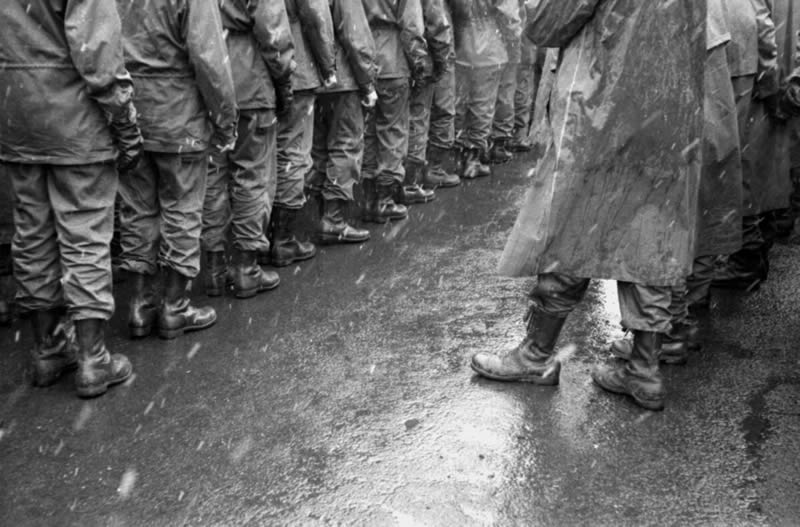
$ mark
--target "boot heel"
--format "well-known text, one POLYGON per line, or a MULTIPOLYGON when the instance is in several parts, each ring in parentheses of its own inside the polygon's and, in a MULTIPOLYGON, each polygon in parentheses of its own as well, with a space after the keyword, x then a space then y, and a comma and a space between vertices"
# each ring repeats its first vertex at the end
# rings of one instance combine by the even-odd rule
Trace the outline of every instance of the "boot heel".
POLYGON ((184 332, 183 328, 175 329, 169 329, 159 328, 158 334, 160 338, 168 340, 172 340, 182 336, 184 332))
POLYGON ((235 297, 241 299, 247 299, 256 296, 258 292, 257 286, 256 288, 241 290, 237 290, 235 293, 235 297))
POLYGON ((76 391, 78 396, 82 398, 91 398, 99 396, 107 392, 109 387, 109 383, 102 383, 102 384, 87 386, 76 386, 76 391))
POLYGON ((131 338, 144 338, 149 336, 152 332, 152 326, 142 327, 133 327, 129 326, 129 330, 131 338))

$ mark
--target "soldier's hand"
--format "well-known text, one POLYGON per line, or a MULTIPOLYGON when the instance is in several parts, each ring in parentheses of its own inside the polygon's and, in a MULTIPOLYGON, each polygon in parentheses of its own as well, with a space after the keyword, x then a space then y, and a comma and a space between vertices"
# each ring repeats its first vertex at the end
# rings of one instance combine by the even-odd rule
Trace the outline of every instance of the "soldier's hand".
POLYGON ((94 96, 104 113, 107 120, 111 136, 118 151, 116 162, 118 173, 125 173, 135 168, 143 154, 143 139, 137 121, 137 112, 133 102, 133 86, 127 83, 115 83, 106 90, 94 96))
POLYGON ((367 108, 373 108, 377 102, 378 96, 375 89, 373 85, 370 84, 362 93, 361 105, 367 108))
POLYGON ((323 85, 325 89, 328 89, 332 87, 337 84, 338 81, 335 73, 331 73, 330 75, 323 80, 323 85))
POLYGON ((292 112, 293 100, 293 93, 291 81, 288 79, 275 85, 276 97, 276 114, 279 119, 284 121, 288 119, 292 112))
POLYGON ((790 117, 800 116, 800 82, 791 82, 782 89, 779 95, 777 104, 778 108, 778 111, 790 117))

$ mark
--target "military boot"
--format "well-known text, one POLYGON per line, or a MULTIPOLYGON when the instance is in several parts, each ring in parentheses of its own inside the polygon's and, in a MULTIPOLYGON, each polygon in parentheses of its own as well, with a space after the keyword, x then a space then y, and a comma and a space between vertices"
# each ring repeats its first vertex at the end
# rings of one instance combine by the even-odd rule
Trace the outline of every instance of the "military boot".
POLYGON ((472 179, 480 177, 484 177, 490 175, 491 171, 489 167, 480 162, 480 150, 468 148, 463 150, 461 154, 459 175, 461 179, 472 179))
POLYGON ((5 326, 10 325, 13 319, 14 311, 14 306, 13 301, 14 295, 13 276, 9 275, 0 275, 0 326, 5 326))
POLYGON ((195 307, 191 303, 186 290, 189 282, 189 278, 166 266, 163 271, 166 275, 164 295, 159 311, 158 320, 159 337, 166 339, 173 339, 187 332, 205 329, 213 325, 217 319, 216 311, 211 307, 195 307))
MULTIPOLYGON (((660 362, 669 365, 682 365, 686 364, 690 352, 697 352, 703 349, 699 334, 699 328, 695 319, 691 318, 683 322, 673 323, 670 331, 663 335, 661 351, 659 355, 660 362)), ((609 349, 615 357, 628 361, 632 355, 633 341, 630 337, 613 341, 609 349)))
POLYGON ((447 168, 450 150, 432 145, 429 145, 427 151, 428 165, 423 174, 422 183, 423 188, 432 189, 454 187, 460 185, 461 181, 458 175, 449 173, 447 168))
POLYGON ((506 148, 507 140, 506 138, 496 138, 492 143, 489 155, 489 161, 494 164, 502 164, 510 162, 513 158, 513 154, 506 148))
POLYGON ((324 205, 324 212, 320 222, 319 233, 320 243, 330 244, 343 243, 361 243, 370 239, 370 232, 367 230, 354 228, 345 221, 345 208, 348 202, 344 200, 325 200, 324 205))
POLYGON ((521 129, 516 129, 513 138, 507 143, 507 147, 510 151, 520 153, 528 152, 533 148, 529 138, 527 130, 521 129))
POLYGON ((661 375, 659 369, 659 357, 662 341, 662 334, 653 332, 634 331, 632 351, 629 360, 595 366, 591 377, 602 389, 615 393, 631 396, 638 405, 649 410, 663 410, 664 404, 665 392, 661 375))
POLYGON ((387 222, 406 219, 408 215, 407 209, 404 205, 395 203, 393 197, 395 193, 394 185, 375 185, 375 199, 370 202, 363 220, 376 223, 389 223, 387 222))
POLYGON ((4 299, 0 299, 0 326, 6 326, 11 325, 13 318, 13 310, 12 303, 9 301, 4 299))
POLYGON ((206 271, 205 290, 208 297, 218 297, 223 295, 226 289, 227 285, 228 265, 225 251, 206 251, 206 271))
POLYGON ((33 386, 44 387, 53 384, 66 372, 74 368, 77 364, 76 345, 74 335, 74 327, 63 315, 63 309, 53 309, 32 312, 30 319, 34 338, 34 348, 30 351, 34 368, 33 375, 33 386))
POLYGON ((471 366, 474 371, 483 376, 495 380, 529 382, 541 385, 558 385, 561 364, 554 354, 555 345, 566 319, 542 313, 531 309, 527 318, 527 335, 519 345, 501 355, 485 352, 481 352, 473 356, 471 366))
POLYGON ((316 256, 317 250, 313 243, 300 241, 296 236, 296 220, 300 210, 276 206, 272 214, 272 241, 270 251, 272 265, 279 267, 287 266, 295 262, 307 260, 316 256))
POLYGON ((129 302, 128 326, 131 338, 141 338, 149 336, 158 317, 159 300, 156 285, 159 279, 158 274, 150 275, 141 273, 129 272, 133 290, 129 302))
POLYGON ((424 162, 408 159, 405 164, 405 180, 404 185, 400 186, 397 198, 398 203, 407 205, 414 204, 422 204, 435 200, 436 196, 433 190, 424 189, 419 183, 423 180, 426 167, 424 162))
POLYGON ((125 355, 115 353, 111 354, 105 346, 103 331, 105 321, 98 319, 75 320, 75 325, 78 347, 78 370, 75 377, 75 381, 78 397, 93 397, 98 396, 106 392, 110 386, 124 382, 132 376, 132 365, 125 355))
POLYGON ((767 279, 769 268, 767 256, 767 249, 742 249, 728 257, 726 261, 717 269, 711 285, 716 288, 739 290, 754 291, 760 288, 760 284, 767 279))
POLYGON ((237 250, 235 261, 233 268, 234 290, 236 297, 242 299, 251 298, 259 293, 274 289, 279 285, 280 281, 278 274, 272 271, 266 271, 261 268, 255 251, 243 251, 237 250))

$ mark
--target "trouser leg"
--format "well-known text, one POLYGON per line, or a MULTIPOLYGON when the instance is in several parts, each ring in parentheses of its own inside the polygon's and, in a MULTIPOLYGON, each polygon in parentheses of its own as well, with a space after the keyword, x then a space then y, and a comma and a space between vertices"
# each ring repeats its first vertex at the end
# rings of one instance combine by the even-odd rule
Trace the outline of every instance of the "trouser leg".
POLYGON ((210 157, 209 167, 206 190, 204 198, 202 221, 202 246, 204 250, 213 253, 221 253, 226 250, 227 234, 230 223, 231 212, 229 188, 230 170, 229 153, 221 153, 213 152, 210 157))
POLYGON ((159 182, 157 188, 160 217, 160 242, 158 252, 158 263, 165 266, 190 279, 197 276, 200 266, 200 236, 202 228, 202 214, 208 168, 207 154, 202 152, 189 154, 154 154, 153 158, 159 175, 159 182))
POLYGON ((281 123, 278 128, 277 145, 277 165, 278 169, 277 190, 274 205, 290 209, 301 209, 305 202, 303 191, 305 177, 312 167, 311 153, 313 137, 315 94, 311 91, 295 92, 291 120, 285 123, 281 123))
POLYGON ((325 147, 326 153, 323 173, 324 177, 322 195, 325 200, 354 200, 353 187, 360 178, 362 158, 364 154, 364 118, 359 96, 357 92, 343 92, 325 96, 324 106, 325 126, 322 130, 325 134, 318 139, 325 147))
POLYGON ((429 136, 429 129, 431 118, 431 106, 433 99, 434 89, 434 85, 427 85, 420 88, 416 88, 411 91, 409 115, 408 154, 408 160, 413 162, 424 163, 426 160, 426 154, 429 136))
POLYGON ((515 111, 514 100, 516 88, 517 68, 518 64, 506 63, 501 71, 497 94, 494 117, 492 125, 492 139, 508 139, 513 136, 515 111))
POLYGON ((16 298, 19 309, 23 312, 45 311, 55 309, 63 304, 62 271, 55 219, 50 200, 48 183, 49 171, 47 166, 9 163, 2 162, 3 169, 9 174, 15 197, 14 218, 16 229, 12 244, 13 264, 17 289, 16 298))
POLYGON ((401 185, 404 180, 403 162, 408 150, 409 102, 409 90, 408 78, 398 79, 379 79, 377 83, 378 101, 375 108, 374 117, 374 141, 373 145, 377 159, 377 169, 375 177, 377 187, 389 187, 396 183, 401 185))
POLYGON ((535 67, 533 64, 519 64, 517 70, 517 82, 514 97, 514 129, 516 134, 522 135, 526 135, 529 128, 531 112, 531 108, 533 104, 535 87, 534 81, 535 67))
POLYGON ((428 137, 430 145, 443 149, 451 149, 454 142, 454 127, 456 99, 455 70, 453 65, 449 65, 442 76, 433 87, 432 99, 430 108, 429 129, 428 137))
POLYGON ((155 157, 157 154, 146 152, 136 170, 130 172, 120 179, 119 190, 120 243, 121 247, 120 268, 126 271, 142 274, 151 275, 156 272, 160 234, 160 207, 158 199, 158 187, 160 183, 159 172, 155 157))
POLYGON ((457 95, 456 120, 458 131, 457 141, 462 148, 482 151, 486 150, 494 118, 497 96, 502 68, 496 66, 473 68, 457 65, 456 73, 457 77, 457 95))
POLYGON ((667 286, 650 286, 626 282, 618 282, 618 294, 623 326, 629 330, 659 333, 667 333, 671 326, 671 318, 670 307, 672 299, 672 288, 667 286))
POLYGON ((590 283, 590 279, 575 277, 561 273, 545 273, 539 275, 537 282, 530 294, 534 310, 559 318, 566 318, 583 299, 590 283))

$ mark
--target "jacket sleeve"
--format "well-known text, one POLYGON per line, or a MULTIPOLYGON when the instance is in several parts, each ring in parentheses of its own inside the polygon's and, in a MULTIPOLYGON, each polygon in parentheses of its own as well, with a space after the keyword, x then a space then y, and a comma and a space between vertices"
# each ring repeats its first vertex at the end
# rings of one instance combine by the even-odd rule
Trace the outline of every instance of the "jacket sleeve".
POLYGON ((400 38, 404 53, 412 70, 412 76, 430 74, 431 63, 424 37, 424 19, 420 0, 400 0, 398 7, 398 23, 400 27, 400 38))
POLYGON ((376 59, 376 47, 361 0, 334 0, 333 5, 333 15, 335 31, 339 43, 343 48, 347 57, 357 83, 362 89, 374 83, 377 72, 376 59))
POLYGON ((193 67, 197 84, 217 134, 226 145, 235 135, 237 114, 235 90, 223 35, 220 11, 214 0, 188 0, 184 31, 189 59, 193 67))
POLYGON ((253 20, 253 32, 263 59, 266 64, 271 76, 277 82, 288 81, 297 66, 294 60, 294 44, 285 4, 283 0, 247 0, 248 11, 253 20))
POLYGON ((425 27, 425 37, 430 54, 434 63, 446 64, 454 61, 453 42, 453 29, 445 13, 444 0, 422 0, 423 12, 425 27))
POLYGON ((498 15, 498 24, 501 35, 509 56, 509 62, 515 63, 519 63, 521 58, 521 48, 522 22, 520 14, 521 8, 519 0, 495 0, 495 8, 498 15))
POLYGON ((115 3, 102 0, 68 0, 65 7, 64 20, 64 27, 71 58, 76 69, 86 83, 89 93, 94 95, 109 89, 117 83, 132 84, 131 78, 125 67, 121 35, 121 24, 115 3))
POLYGON ((327 78, 336 72, 336 66, 333 24, 328 0, 298 0, 299 14, 303 28, 309 35, 308 41, 315 59, 323 78, 327 78))
POLYGON ((758 67, 756 81, 756 93, 759 98, 770 97, 779 91, 780 77, 777 55, 776 29, 771 15, 771 11, 765 0, 752 0, 753 6, 756 12, 756 17, 758 32, 758 67))
POLYGON ((597 6, 601 0, 535 0, 527 4, 527 26, 525 30, 527 35, 537 46, 557 48, 565 47, 575 37, 591 18, 597 6))

